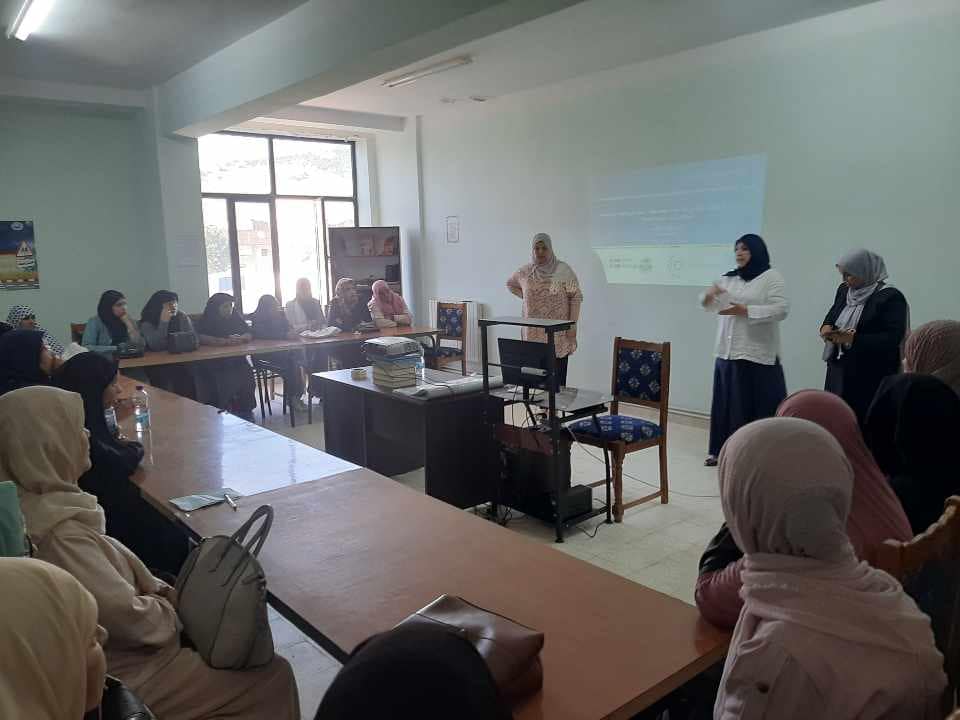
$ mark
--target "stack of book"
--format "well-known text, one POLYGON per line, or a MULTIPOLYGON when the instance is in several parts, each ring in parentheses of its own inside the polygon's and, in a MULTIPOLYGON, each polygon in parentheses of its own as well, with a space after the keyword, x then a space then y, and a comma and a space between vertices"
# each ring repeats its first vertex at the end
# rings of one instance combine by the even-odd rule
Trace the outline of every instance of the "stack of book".
POLYGON ((416 366, 420 356, 418 352, 400 355, 375 357, 369 358, 373 368, 373 383, 378 386, 391 389, 411 387, 417 384, 416 366))

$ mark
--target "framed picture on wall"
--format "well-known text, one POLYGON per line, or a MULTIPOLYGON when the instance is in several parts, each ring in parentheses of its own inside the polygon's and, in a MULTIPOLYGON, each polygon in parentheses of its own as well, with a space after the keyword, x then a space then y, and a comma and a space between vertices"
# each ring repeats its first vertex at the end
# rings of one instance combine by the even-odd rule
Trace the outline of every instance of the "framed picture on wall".
POLYGON ((0 290, 39 289, 39 277, 33 220, 0 220, 0 290))

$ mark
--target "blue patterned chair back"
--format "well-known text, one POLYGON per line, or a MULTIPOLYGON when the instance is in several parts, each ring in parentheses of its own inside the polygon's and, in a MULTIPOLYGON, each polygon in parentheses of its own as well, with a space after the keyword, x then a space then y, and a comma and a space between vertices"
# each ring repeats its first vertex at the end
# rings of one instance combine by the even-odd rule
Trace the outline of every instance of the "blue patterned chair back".
POLYGON ((618 355, 615 376, 614 396, 626 402, 635 401, 660 402, 662 395, 662 370, 663 358, 661 352, 620 346, 618 355))
POLYGON ((464 337, 464 316, 463 308, 459 306, 445 306, 441 304, 438 306, 437 327, 442 338, 461 339, 464 337))

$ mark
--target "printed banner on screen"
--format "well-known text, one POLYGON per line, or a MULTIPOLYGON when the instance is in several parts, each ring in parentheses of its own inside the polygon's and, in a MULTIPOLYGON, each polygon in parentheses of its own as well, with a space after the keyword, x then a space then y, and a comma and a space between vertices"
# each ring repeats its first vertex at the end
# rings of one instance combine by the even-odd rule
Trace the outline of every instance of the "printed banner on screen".
POLYGON ((4 221, 0 220, 0 290, 39 289, 39 280, 33 220, 18 220, 4 221))

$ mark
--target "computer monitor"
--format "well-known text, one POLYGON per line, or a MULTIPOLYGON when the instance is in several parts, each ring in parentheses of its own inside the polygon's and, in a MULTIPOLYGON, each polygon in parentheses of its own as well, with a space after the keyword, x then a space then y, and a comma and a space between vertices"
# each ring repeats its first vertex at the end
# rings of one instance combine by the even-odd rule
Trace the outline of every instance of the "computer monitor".
MULTIPOLYGON (((529 389, 547 389, 547 377, 549 364, 549 349, 547 344, 543 343, 500 338, 498 343, 502 376, 505 384, 517 385, 529 389)), ((559 384, 555 381, 555 390, 559 391, 559 384)))

